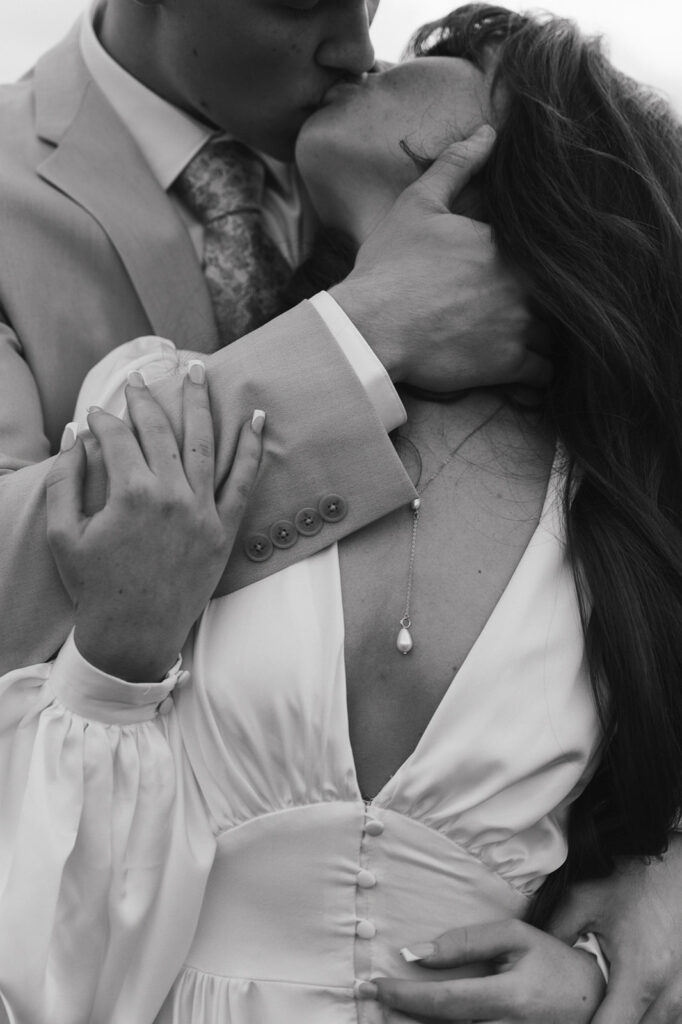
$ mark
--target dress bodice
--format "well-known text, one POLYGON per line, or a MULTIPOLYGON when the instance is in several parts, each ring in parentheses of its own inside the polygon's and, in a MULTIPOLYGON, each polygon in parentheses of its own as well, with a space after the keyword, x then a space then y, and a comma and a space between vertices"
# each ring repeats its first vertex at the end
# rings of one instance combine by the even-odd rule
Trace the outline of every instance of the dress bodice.
POLYGON ((555 470, 539 524, 513 576, 411 755, 371 802, 361 800, 349 737, 344 662, 344 627, 338 554, 336 546, 246 589, 209 604, 187 653, 193 683, 176 694, 176 708, 186 751, 209 810, 218 844, 195 939, 183 969, 159 1022, 214 1020, 236 1022, 379 1021, 377 1007, 354 999, 354 984, 378 974, 418 977, 422 969, 402 962, 400 946, 428 939, 454 926, 524 916, 532 893, 565 856, 565 809, 589 777, 598 742, 598 726, 586 668, 575 588, 562 539, 555 470))

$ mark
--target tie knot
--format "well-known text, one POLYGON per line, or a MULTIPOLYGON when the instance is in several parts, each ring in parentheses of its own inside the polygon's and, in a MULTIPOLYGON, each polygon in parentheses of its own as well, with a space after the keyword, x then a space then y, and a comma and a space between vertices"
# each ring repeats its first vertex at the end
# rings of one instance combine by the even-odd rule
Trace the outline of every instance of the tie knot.
POLYGON ((200 222, 205 224, 222 216, 234 213, 260 212, 266 167, 257 156, 240 142, 216 139, 208 142, 189 163, 177 180, 176 191, 179 197, 200 222))

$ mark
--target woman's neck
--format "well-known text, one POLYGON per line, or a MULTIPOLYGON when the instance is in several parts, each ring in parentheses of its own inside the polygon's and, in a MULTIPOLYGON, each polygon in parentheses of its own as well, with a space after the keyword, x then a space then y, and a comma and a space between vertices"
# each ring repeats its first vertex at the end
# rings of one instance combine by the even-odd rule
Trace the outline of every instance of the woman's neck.
MULTIPOLYGON (((475 450, 481 453, 481 441, 487 439, 491 455, 500 459, 500 469, 503 473, 506 460, 505 451, 512 447, 514 471, 518 472, 522 463, 532 475, 539 467, 546 468, 548 453, 554 449, 554 438, 539 417, 515 408, 495 389, 475 389, 458 398, 445 402, 431 401, 406 393, 400 394, 407 413, 407 421, 396 433, 398 440, 396 446, 408 472, 417 487, 424 485, 446 462, 467 437, 476 438, 475 450)), ((462 446, 462 457, 467 458, 468 441, 462 446)))

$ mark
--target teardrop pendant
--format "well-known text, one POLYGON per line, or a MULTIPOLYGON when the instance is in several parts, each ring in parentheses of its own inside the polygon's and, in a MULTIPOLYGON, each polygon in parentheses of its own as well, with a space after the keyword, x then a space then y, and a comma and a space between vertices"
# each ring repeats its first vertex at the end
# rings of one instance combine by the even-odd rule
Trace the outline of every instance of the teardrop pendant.
POLYGON ((398 651, 405 655, 411 651, 413 647, 413 641, 412 636, 408 628, 404 626, 402 626, 397 637, 396 644, 398 651))

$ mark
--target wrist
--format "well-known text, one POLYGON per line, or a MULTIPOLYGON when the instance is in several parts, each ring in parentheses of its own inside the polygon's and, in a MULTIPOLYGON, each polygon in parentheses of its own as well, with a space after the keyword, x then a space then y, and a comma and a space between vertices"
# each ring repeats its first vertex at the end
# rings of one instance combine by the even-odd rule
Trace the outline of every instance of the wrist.
POLYGON ((171 642, 149 643, 141 639, 139 628, 130 631, 125 639, 121 640, 113 629, 93 630, 86 624, 77 624, 74 631, 74 642, 82 658, 100 672, 131 683, 150 683, 162 681, 177 660, 178 654, 177 643, 173 646, 171 642))
POLYGON ((381 303, 381 288, 368 286, 361 279, 351 276, 329 290, 330 294, 355 326, 386 370, 390 378, 394 383, 403 379, 404 368, 399 343, 398 325, 387 323, 385 302, 381 303))

